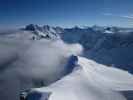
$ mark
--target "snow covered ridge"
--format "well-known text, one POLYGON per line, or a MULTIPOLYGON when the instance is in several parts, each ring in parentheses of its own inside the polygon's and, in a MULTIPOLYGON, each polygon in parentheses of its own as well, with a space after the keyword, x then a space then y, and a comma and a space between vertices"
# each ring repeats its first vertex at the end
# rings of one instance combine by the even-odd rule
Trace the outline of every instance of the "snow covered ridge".
POLYGON ((78 61, 76 65, 75 64, 75 68, 72 73, 69 74, 60 80, 46 87, 38 88, 31 89, 27 96, 25 97, 29 100, 130 100, 128 99, 127 99, 119 92, 124 91, 133 90, 133 75, 132 75, 125 71, 118 69, 110 67, 105 66, 97 63, 93 61, 87 59, 83 57, 79 57, 78 55, 77 59, 78 61))

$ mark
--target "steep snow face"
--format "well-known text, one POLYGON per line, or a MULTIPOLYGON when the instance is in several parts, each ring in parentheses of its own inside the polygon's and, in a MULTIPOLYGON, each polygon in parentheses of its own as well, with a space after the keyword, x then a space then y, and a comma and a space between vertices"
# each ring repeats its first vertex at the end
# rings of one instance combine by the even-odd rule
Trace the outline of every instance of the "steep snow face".
POLYGON ((126 99, 123 95, 118 92, 120 91, 129 90, 133 90, 133 85, 132 87, 133 80, 133 76, 127 72, 114 68, 107 67, 103 65, 98 64, 95 62, 82 57, 78 57, 77 67, 73 70, 73 72, 60 80, 47 87, 39 88, 32 89, 30 93, 29 92, 30 97, 28 96, 27 95, 28 100, 45 100, 46 96, 44 95, 49 94, 49 95, 46 100, 126 100, 126 99), (30 99, 33 95, 33 97, 37 95, 38 94, 42 95, 41 96, 35 99, 30 99))

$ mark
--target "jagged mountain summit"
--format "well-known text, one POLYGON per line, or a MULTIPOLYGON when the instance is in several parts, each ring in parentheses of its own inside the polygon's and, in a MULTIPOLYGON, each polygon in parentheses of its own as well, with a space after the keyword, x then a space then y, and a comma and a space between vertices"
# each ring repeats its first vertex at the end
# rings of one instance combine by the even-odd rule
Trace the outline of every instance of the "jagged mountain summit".
POLYGON ((33 38, 38 39, 44 38, 51 39, 59 39, 59 35, 57 34, 62 33, 63 29, 59 27, 52 27, 48 25, 45 25, 41 27, 37 25, 31 24, 28 25, 23 29, 27 31, 32 31, 33 33, 37 35, 37 37, 33 37, 33 38))
POLYGON ((40 26, 32 24, 28 24, 30 25, 27 25, 23 28, 12 30, 11 30, 0 32, 0 37, 5 38, 11 39, 26 40, 35 40, 46 39, 55 40, 60 39, 59 33, 62 33, 63 29, 60 27, 53 27, 48 25, 40 26))

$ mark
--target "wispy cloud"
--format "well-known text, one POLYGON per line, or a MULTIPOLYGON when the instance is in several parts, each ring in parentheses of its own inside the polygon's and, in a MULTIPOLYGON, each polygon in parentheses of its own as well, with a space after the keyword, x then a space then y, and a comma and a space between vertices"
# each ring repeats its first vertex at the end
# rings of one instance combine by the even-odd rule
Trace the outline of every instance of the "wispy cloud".
POLYGON ((103 15, 108 16, 113 16, 113 14, 111 13, 102 13, 103 15))
POLYGON ((131 19, 133 19, 133 15, 124 15, 126 16, 122 16, 120 17, 131 19))
POLYGON ((133 14, 121 15, 114 14, 112 13, 102 13, 103 15, 108 16, 118 17, 130 19, 133 19, 133 14))

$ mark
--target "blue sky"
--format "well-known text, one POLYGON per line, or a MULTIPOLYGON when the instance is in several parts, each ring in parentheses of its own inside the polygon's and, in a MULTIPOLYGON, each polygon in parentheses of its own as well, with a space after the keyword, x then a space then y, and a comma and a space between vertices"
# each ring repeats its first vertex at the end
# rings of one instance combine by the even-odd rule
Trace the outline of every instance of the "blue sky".
POLYGON ((126 27, 133 27, 133 0, 0 0, 0 28, 7 28, 18 27, 23 26, 30 23, 43 25, 44 24, 54 25, 66 27, 70 27, 75 25, 84 26, 89 25, 89 26, 97 24, 98 25, 112 25, 126 27))

